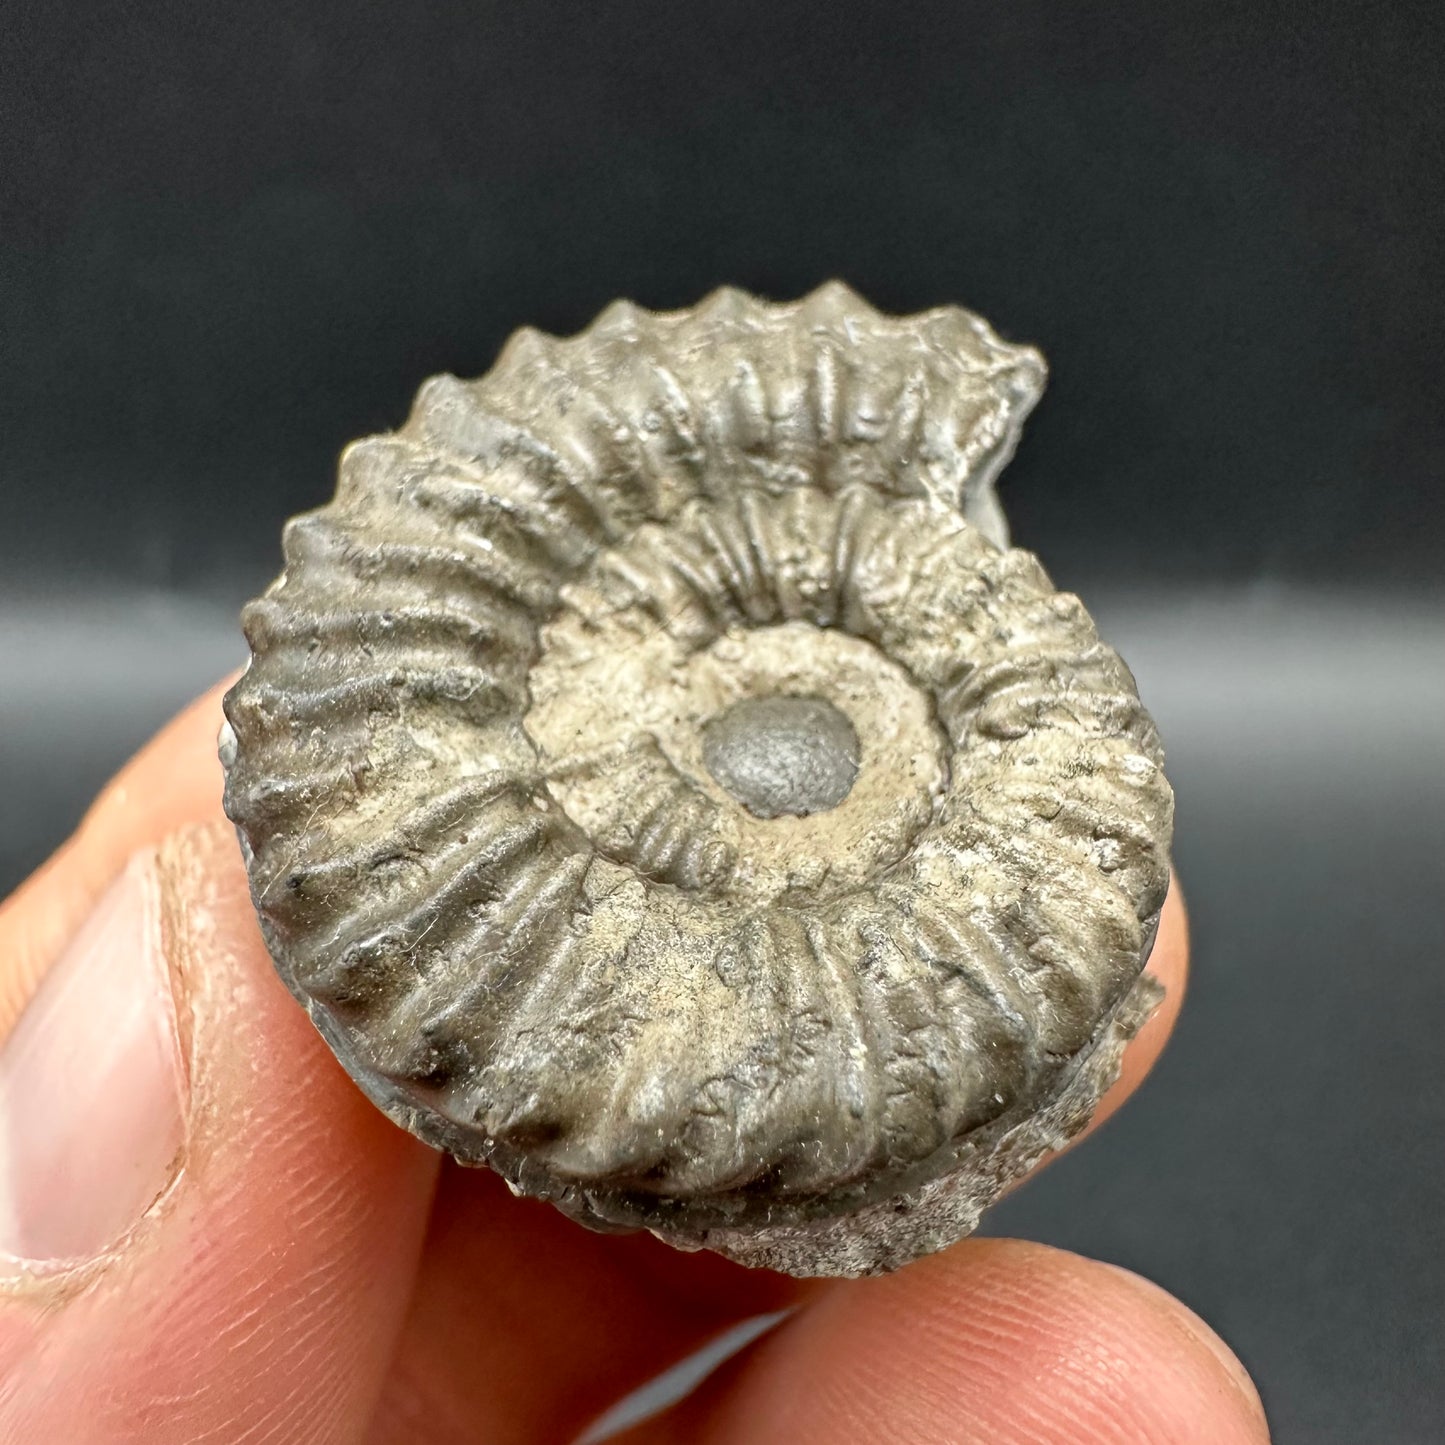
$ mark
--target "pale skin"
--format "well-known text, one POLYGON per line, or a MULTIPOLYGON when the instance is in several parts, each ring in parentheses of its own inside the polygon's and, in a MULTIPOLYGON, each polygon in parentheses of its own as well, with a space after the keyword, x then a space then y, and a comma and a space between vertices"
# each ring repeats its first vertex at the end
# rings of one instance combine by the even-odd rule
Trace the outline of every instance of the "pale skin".
MULTIPOLYGON (((267 1445, 514 1445, 568 1441, 617 1399, 743 1318, 796 1305, 788 1320, 721 1369, 690 1400, 622 1437, 632 1445, 846 1445, 850 1442, 1255 1445, 1269 1438, 1258 1396, 1243 1367, 1209 1326, 1158 1287, 1114 1267, 1021 1240, 968 1240, 880 1280, 805 1283, 670 1249, 648 1236, 595 1236, 536 1202, 516 1200, 490 1172, 460 1169, 388 1122, 351 1083, 274 974, 256 926, 234 837, 220 812, 219 687, 174 719, 107 787, 69 842, 0 908, 0 1039, 4 1039, 70 936, 130 859, 153 849, 180 993, 191 1105, 177 1174, 137 1223, 95 1259, 0 1281, 0 1440, 150 1445, 251 1442, 267 1445)), ((1093 1128, 1140 1086, 1165 1044, 1184 996, 1188 951, 1184 904, 1173 888, 1149 966, 1167 987, 1167 999, 1134 1041, 1093 1128)))

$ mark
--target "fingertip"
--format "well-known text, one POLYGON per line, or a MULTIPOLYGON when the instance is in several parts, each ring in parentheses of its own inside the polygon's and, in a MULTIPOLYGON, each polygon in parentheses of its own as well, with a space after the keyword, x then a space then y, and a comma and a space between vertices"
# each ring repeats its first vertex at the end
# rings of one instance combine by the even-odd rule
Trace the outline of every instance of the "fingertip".
POLYGON ((1241 1398, 1248 1413, 1255 1418, 1267 1438, 1267 1426, 1264 1408, 1255 1382, 1240 1359, 1213 1328, 1181 1301, 1147 1278, 1120 1266, 1099 1262, 1098 1267, 1112 1271, 1141 1296, 1141 1306, 1153 1308, 1163 1326, 1179 1332, 1189 1344, 1207 1351, 1241 1398))
POLYGON ((836 1445, 885 1439, 900 1445, 947 1440, 962 1445, 1025 1438, 1039 1445, 1106 1445, 1141 1440, 1169 1441, 1171 1445, 1263 1445, 1269 1435, 1257 1394, 1218 1338, 1180 1304, 1135 1275, 1042 1246, 1006 1240, 972 1240, 888 1277, 839 1286, 807 1305, 774 1333, 714 1377, 684 1405, 628 1438, 634 1440, 797 1445, 836 1445))
POLYGON ((114 1248, 0 1293, 0 1351, 8 1355, 10 1387, 0 1408, 0 1438, 95 1439, 163 1445, 198 1439, 304 1439, 319 1442, 354 1442, 371 1410, 406 1309, 429 1209, 438 1157, 377 1112, 347 1078, 275 975, 256 926, 234 837, 222 823, 188 827, 163 843, 157 856, 165 951, 172 975, 189 1084, 180 1170, 175 1182, 114 1248))
POLYGON ((0 1040, 6 1035, 35 990, 44 972, 133 855, 187 825, 221 818, 222 775, 215 743, 222 718, 220 700, 232 677, 210 688, 167 723, 102 789, 72 834, 50 858, 0 905, 0 1040))
POLYGON ((142 817, 156 840, 187 824, 219 815, 223 778, 216 742, 223 719, 221 700, 236 677, 232 673, 206 690, 170 719, 105 785, 83 817, 77 831, 95 844, 115 838, 127 852, 134 841, 129 832, 142 817))

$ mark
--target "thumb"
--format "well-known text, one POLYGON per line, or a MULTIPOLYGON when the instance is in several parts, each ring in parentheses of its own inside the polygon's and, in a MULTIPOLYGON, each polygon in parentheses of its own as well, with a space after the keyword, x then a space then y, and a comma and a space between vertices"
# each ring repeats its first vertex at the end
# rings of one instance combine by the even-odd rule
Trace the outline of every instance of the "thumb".
POLYGON ((235 842, 219 813, 219 781, 212 750, 219 714, 214 696, 175 724, 128 768, 71 843, 0 914, 0 972, 28 1002, 0 1044, 0 1442, 48 1440, 63 1445, 166 1445, 183 1441, 356 1442, 362 1435, 401 1324, 428 1211, 437 1157, 385 1120, 346 1078, 273 973, 255 923, 235 842), (34 941, 69 932, 53 960, 34 941))

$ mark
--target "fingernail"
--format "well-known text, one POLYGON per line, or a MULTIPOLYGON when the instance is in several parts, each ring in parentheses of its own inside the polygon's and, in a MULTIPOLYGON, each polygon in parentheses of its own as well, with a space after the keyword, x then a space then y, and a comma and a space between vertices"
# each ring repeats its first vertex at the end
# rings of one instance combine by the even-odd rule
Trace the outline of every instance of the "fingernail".
POLYGON ((23 1268, 92 1258, 133 1227, 175 1176, 184 1142, 188 1089, 177 1026, 175 998, 162 938, 160 882, 152 853, 133 859, 47 974, 0 1050, 0 1255, 23 1268))

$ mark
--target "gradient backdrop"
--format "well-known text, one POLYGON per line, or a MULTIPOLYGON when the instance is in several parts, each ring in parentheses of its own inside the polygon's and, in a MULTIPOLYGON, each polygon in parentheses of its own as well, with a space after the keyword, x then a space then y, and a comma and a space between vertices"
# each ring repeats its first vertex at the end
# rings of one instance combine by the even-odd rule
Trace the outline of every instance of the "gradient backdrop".
POLYGON ((1017 538, 1084 599, 1135 670, 1168 744, 1179 801, 1178 863, 1195 915, 1197 981, 1179 1033, 1155 1079, 1117 1124, 992 1215, 991 1226, 1111 1258, 1161 1281, 1217 1326, 1256 1374, 1282 1445, 1439 1440, 1442 952, 1445 669, 1439 588, 1445 403, 1440 350, 1443 18, 1432 4, 892 3, 528 3, 39 5, 0 1, 0 892, 17 882, 68 832, 95 786, 178 704, 244 656, 233 616, 276 570, 281 520, 327 498, 337 449, 352 436, 400 424, 419 380, 439 370, 476 375, 519 323, 569 333, 617 294, 660 308, 688 304, 723 280, 789 298, 836 274, 893 311, 959 300, 1049 354, 1054 381, 1002 486, 1017 538))

